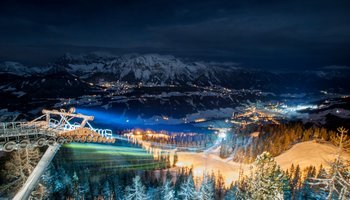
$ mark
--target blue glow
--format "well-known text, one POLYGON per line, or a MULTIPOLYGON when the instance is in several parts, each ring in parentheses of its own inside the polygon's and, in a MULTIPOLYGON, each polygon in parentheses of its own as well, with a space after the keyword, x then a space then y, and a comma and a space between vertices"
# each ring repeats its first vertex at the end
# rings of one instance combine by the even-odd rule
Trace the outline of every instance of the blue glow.
POLYGON ((145 124, 143 120, 139 118, 135 118, 126 116, 126 115, 114 113, 116 112, 112 110, 101 110, 94 108, 76 108, 76 112, 86 115, 94 116, 94 121, 90 123, 92 124, 97 128, 108 128, 114 130, 121 130, 138 128, 145 129, 150 129, 158 131, 160 130, 164 130, 172 132, 189 132, 206 133, 210 133, 213 131, 209 131, 204 127, 196 127, 192 124, 189 123, 185 124, 155 124, 149 125, 151 124, 145 124))
POLYGON ((80 108, 76 108, 76 112, 82 114, 94 116, 94 121, 95 123, 112 124, 124 124, 128 122, 129 124, 133 123, 134 122, 130 120, 124 116, 119 114, 111 113, 111 111, 107 112, 108 111, 102 111, 94 109, 88 109, 80 108))

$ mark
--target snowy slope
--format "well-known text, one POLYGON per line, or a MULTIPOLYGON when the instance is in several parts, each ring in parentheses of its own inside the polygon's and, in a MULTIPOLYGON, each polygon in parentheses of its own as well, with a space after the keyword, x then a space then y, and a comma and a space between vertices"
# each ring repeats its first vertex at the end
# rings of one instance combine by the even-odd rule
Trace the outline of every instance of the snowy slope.
MULTIPOLYGON (((308 166, 313 165, 318 167, 322 164, 325 167, 329 167, 329 163, 333 161, 336 157, 337 147, 331 144, 321 144, 314 141, 307 141, 309 142, 304 142, 296 144, 292 148, 280 155, 275 158, 276 162, 280 165, 282 169, 286 170, 286 169, 290 168, 291 164, 297 165, 299 164, 302 169, 308 166)), ((345 159, 350 159, 349 154, 344 152, 343 155, 345 159)))
MULTIPOLYGON (((219 171, 225 178, 225 182, 226 186, 230 186, 231 182, 237 180, 239 176, 239 170, 243 168, 245 176, 250 174, 250 165, 246 164, 242 164, 235 162, 228 161, 225 159, 221 159, 218 155, 212 154, 196 153, 184 152, 180 152, 178 154, 178 158, 177 167, 193 167, 194 176, 199 177, 205 172, 210 173, 214 172, 215 173, 219 171)), ((280 165, 283 170, 287 170, 292 164, 297 165, 299 164, 302 169, 311 165, 318 167, 322 164, 324 167, 329 168, 329 163, 335 159, 335 153, 337 152, 337 148, 333 145, 329 144, 321 144, 314 141, 309 141, 296 144, 292 148, 280 155, 275 158, 276 162, 280 165)), ((343 155, 345 159, 350 159, 349 154, 344 153, 343 155)))

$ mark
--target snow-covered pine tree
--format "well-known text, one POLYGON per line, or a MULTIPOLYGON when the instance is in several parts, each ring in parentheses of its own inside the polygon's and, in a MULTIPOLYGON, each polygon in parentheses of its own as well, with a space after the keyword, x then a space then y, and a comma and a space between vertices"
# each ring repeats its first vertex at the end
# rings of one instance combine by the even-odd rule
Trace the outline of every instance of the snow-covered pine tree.
POLYGON ((285 187, 284 174, 272 157, 268 152, 264 152, 258 156, 255 162, 255 167, 253 175, 250 179, 248 185, 252 200, 253 199, 265 200, 270 199, 284 199, 284 191, 283 191, 285 187))
POLYGON ((228 200, 234 200, 238 199, 237 194, 239 192, 237 184, 233 184, 235 185, 231 185, 231 186, 226 192, 225 198, 223 199, 228 200))
POLYGON ((49 193, 53 192, 53 183, 55 179, 54 178, 54 174, 52 168, 52 166, 54 165, 50 164, 47 169, 42 176, 40 181, 47 190, 51 192, 49 193))
POLYGON ((332 137, 331 138, 332 142, 338 146, 338 150, 336 159, 331 165, 331 169, 328 177, 324 178, 316 178, 310 180, 309 184, 314 187, 318 187, 323 192, 318 194, 317 198, 332 199, 336 198, 339 199, 350 199, 350 172, 349 168, 345 166, 342 157, 342 151, 346 148, 350 147, 350 138, 347 136, 348 130, 342 127, 338 127, 338 134, 332 137))
POLYGON ((47 197, 47 199, 51 199, 55 196, 62 196, 73 197, 74 193, 74 187, 72 179, 72 176, 68 175, 65 170, 61 167, 55 168, 55 166, 54 165, 50 165, 50 167, 45 173, 42 177, 41 181, 40 181, 46 189, 47 197))
POLYGON ((74 199, 78 199, 79 197, 79 179, 75 171, 74 170, 73 178, 72 176, 73 185, 74 189, 73 187, 73 195, 74 199))
POLYGON ((225 188, 225 184, 224 179, 220 172, 218 172, 215 186, 215 198, 218 199, 222 199, 224 198, 225 188))
POLYGON ((318 193, 309 185, 311 184, 308 184, 309 179, 314 177, 310 177, 304 181, 300 190, 299 197, 302 199, 315 199, 314 196, 315 198, 315 193, 318 193))
POLYGON ((350 171, 347 165, 346 167, 345 165, 341 159, 336 159, 336 161, 335 162, 331 164, 330 176, 330 180, 328 181, 328 185, 325 187, 328 189, 329 193, 327 197, 327 199, 331 199, 336 198, 343 200, 344 199, 350 199, 350 171))
POLYGON ((319 168, 319 170, 317 174, 316 178, 321 179, 323 179, 327 177, 328 176, 327 173, 326 169, 324 168, 322 164, 321 164, 319 168))
POLYGON ((175 198, 175 192, 173 188, 172 186, 171 188, 171 184, 170 180, 166 180, 165 183, 162 188, 161 193, 161 199, 164 200, 174 200, 175 198))
POLYGON ((127 186, 126 189, 125 200, 144 200, 148 199, 147 194, 146 196, 145 186, 141 183, 140 176, 135 176, 137 177, 133 178, 133 181, 131 186, 127 186))
POLYGON ((157 187, 149 186, 146 193, 148 198, 148 199, 153 200, 153 199, 155 200, 159 200, 163 199, 161 197, 161 191, 162 187, 157 187))
POLYGON ((166 181, 170 181, 171 184, 172 176, 169 170, 167 170, 166 173, 165 179, 166 181))
POLYGON ((284 174, 283 178, 282 182, 283 180, 283 195, 284 199, 292 199, 292 191, 290 187, 290 180, 288 176, 284 174))
POLYGON ((313 194, 313 190, 311 189, 310 185, 307 184, 307 181, 311 178, 315 178, 316 174, 316 169, 314 166, 310 166, 305 168, 304 168, 302 173, 302 177, 299 178, 300 187, 294 191, 293 191, 295 194, 293 199, 309 199, 311 198, 313 194))
POLYGON ((248 188, 248 182, 249 180, 247 176, 245 175, 244 174, 243 170, 241 169, 239 173, 239 175, 238 180, 234 183, 232 183, 230 187, 226 192, 225 197, 224 199, 227 200, 246 199, 250 199, 248 188))
POLYGON ((91 187, 90 189, 89 175, 90 173, 88 169, 84 169, 82 177, 82 179, 81 183, 79 187, 79 191, 81 198, 82 199, 86 199, 89 195, 90 191, 91 187))
POLYGON ((179 193, 181 189, 181 185, 184 183, 185 179, 185 172, 184 168, 181 168, 178 172, 176 176, 176 181, 174 187, 175 192, 175 196, 178 196, 178 192, 179 193))
POLYGON ((52 192, 57 194, 58 192, 61 196, 61 194, 67 187, 68 185, 71 189, 72 187, 71 177, 67 175, 64 169, 62 168, 58 168, 57 170, 53 170, 54 172, 53 176, 52 177, 52 192))
POLYGON ((92 192, 92 199, 98 198, 99 194, 100 190, 99 192, 100 188, 100 185, 98 184, 92 184, 92 188, 91 186, 92 192))
POLYGON ((193 177, 191 173, 190 173, 186 180, 183 182, 180 188, 178 195, 182 200, 192 200, 196 198, 197 192, 196 193, 193 177))
POLYGON ((214 184, 208 176, 209 175, 204 175, 203 180, 199 189, 198 194, 198 200, 214 200, 215 198, 214 184))
POLYGON ((104 200, 108 200, 111 199, 112 193, 109 182, 110 181, 106 180, 103 185, 102 192, 104 199, 104 200))
POLYGON ((118 200, 122 200, 123 198, 123 192, 124 194, 123 188, 120 184, 119 182, 120 180, 120 176, 116 175, 114 176, 113 177, 113 195, 114 199, 118 200))
POLYGON ((341 157, 341 154, 344 149, 349 149, 350 147, 350 138, 347 134, 349 130, 344 128, 345 127, 340 127, 337 129, 338 133, 336 134, 331 136, 331 140, 337 147, 338 145, 338 157, 341 157))
POLYGON ((17 192, 24 183, 35 167, 40 160, 41 154, 38 148, 30 149, 26 148, 24 149, 19 149, 10 153, 10 158, 6 162, 4 168, 0 170, 5 174, 4 180, 5 184, 0 187, 0 193, 9 193, 11 194, 17 192))
POLYGON ((295 168, 293 162, 290 168, 289 173, 286 174, 290 174, 289 175, 290 180, 292 180, 295 173, 295 168))
MULTIPOLYGON (((292 197, 294 200, 297 196, 299 192, 300 186, 301 176, 301 172, 300 167, 298 164, 295 169, 293 171, 294 171, 292 175, 291 173, 290 183, 290 187, 292 192, 292 197)), ((292 172, 292 168, 291 171, 292 172)))
POLYGON ((301 172, 300 167, 298 164, 296 168, 295 169, 295 170, 292 180, 291 178, 291 182, 293 189, 298 189, 300 186, 301 172))
POLYGON ((331 171, 330 172, 331 176, 331 180, 329 182, 329 192, 328 199, 332 198, 333 194, 334 193, 338 193, 334 196, 338 196, 338 199, 350 199, 350 172, 348 167, 344 165, 343 159, 342 158, 342 154, 343 150, 348 149, 350 148, 350 139, 347 134, 349 130, 344 128, 345 127, 340 127, 337 129, 338 133, 338 134, 333 137, 331 137, 332 142, 338 145, 338 152, 337 157, 334 163, 332 163, 331 171))

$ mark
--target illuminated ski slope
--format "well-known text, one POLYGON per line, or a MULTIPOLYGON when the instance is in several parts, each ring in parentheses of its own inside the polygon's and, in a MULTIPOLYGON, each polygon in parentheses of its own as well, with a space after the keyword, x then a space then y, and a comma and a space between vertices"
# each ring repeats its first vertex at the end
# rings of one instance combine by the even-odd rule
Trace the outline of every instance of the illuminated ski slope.
MULTIPOLYGON (((304 142, 296 144, 290 149, 275 158, 275 159, 282 169, 286 170, 286 169, 290 168, 291 164, 297 165, 299 164, 301 168, 304 168, 311 165, 318 167, 322 164, 325 167, 329 167, 329 163, 334 161, 336 154, 338 150, 337 147, 331 144, 321 144, 314 141, 307 141, 309 142, 304 142)), ((344 159, 350 160, 349 153, 345 152, 342 155, 344 159)))
MULTIPOLYGON (((178 153, 178 160, 177 167, 193 167, 194 175, 198 177, 202 176, 203 173, 210 173, 214 172, 216 173, 220 172, 224 177, 226 186, 230 185, 232 181, 237 180, 239 173, 240 169, 244 169, 244 174, 248 175, 250 172, 250 165, 242 164, 235 162, 222 159, 214 153, 208 154, 200 153, 185 152, 181 153, 178 153)), ((302 169, 308 166, 313 165, 317 168, 321 164, 325 167, 329 167, 329 163, 335 159, 335 155, 337 151, 337 147, 333 145, 329 144, 321 144, 314 141, 309 141, 296 144, 291 149, 276 157, 275 159, 282 169, 286 170, 286 169, 290 168, 291 164, 297 165, 299 164, 302 169)), ((342 155, 344 159, 350 160, 350 154, 345 152, 342 155)))

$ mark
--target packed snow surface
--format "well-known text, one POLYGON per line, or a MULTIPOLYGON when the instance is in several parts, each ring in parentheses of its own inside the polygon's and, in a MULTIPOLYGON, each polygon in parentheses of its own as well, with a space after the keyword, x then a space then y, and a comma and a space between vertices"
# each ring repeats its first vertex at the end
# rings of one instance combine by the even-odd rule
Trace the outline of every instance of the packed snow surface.
POLYGON ((178 155, 178 161, 176 166, 181 167, 193 167, 193 173, 195 177, 201 177, 205 173, 211 174, 212 172, 221 174, 225 180, 225 185, 229 187, 233 180, 234 181, 238 179, 240 168, 242 168, 246 174, 248 174, 250 165, 237 163, 238 162, 227 162, 223 159, 214 154, 195 153, 185 152, 179 152, 178 155))
MULTIPOLYGON (((338 148, 331 144, 322 144, 315 141, 309 141, 305 142, 299 143, 295 145, 290 149, 282 154, 276 157, 275 159, 282 169, 286 170, 286 169, 290 168, 291 164, 297 165, 299 164, 301 168, 304 168, 311 165, 318 167, 322 164, 323 166, 328 167, 330 162, 334 161, 338 148)), ((349 153, 343 151, 342 155, 344 159, 350 159, 349 153)))
MULTIPOLYGON (((200 177, 204 172, 210 173, 214 172, 215 173, 220 172, 224 177, 226 186, 230 186, 231 182, 238 179, 240 169, 244 169, 244 174, 249 175, 250 171, 251 165, 246 164, 242 164, 225 159, 221 159, 215 152, 207 154, 203 153, 180 152, 178 155, 178 160, 177 167, 193 167, 193 171, 195 176, 200 177)), ((338 148, 332 144, 318 143, 314 141, 309 141, 296 144, 292 148, 280 155, 275 158, 276 162, 280 165, 281 168, 285 170, 290 168, 291 164, 297 165, 299 164, 302 169, 308 166, 313 165, 318 168, 321 164, 325 167, 329 167, 329 163, 335 159, 338 148)), ((344 152, 342 155, 344 159, 350 159, 349 153, 344 152)))

